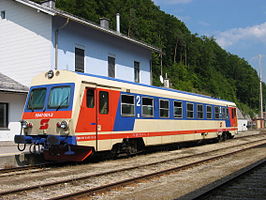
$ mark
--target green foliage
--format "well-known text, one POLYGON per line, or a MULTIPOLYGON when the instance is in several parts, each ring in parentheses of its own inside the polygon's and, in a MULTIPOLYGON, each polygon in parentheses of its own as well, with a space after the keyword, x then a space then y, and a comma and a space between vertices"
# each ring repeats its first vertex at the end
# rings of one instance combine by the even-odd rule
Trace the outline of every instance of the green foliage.
MULTIPOLYGON (((185 24, 175 17, 165 13, 155 6, 152 0, 56 0, 56 7, 94 22, 99 23, 99 17, 105 17, 110 19, 110 27, 115 30, 115 15, 118 11, 121 16, 121 32, 124 34, 136 39, 141 40, 158 47, 162 49, 164 53, 163 60, 163 72, 168 74, 173 88, 187 91, 196 92, 236 102, 245 112, 251 113, 258 109, 259 101, 259 79, 256 72, 245 60, 227 52, 218 45, 214 38, 204 36, 200 37, 196 34, 191 34, 185 24)), ((159 55, 153 54, 153 81, 155 85, 161 85, 159 79, 160 71, 160 59, 159 55)), ((265 91, 264 97, 266 97, 265 91)))

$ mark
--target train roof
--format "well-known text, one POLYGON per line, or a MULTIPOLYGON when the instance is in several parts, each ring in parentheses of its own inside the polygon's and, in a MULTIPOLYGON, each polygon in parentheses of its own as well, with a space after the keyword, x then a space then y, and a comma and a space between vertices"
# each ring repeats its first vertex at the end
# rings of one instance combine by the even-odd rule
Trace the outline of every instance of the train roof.
POLYGON ((235 103, 229 101, 216 98, 200 94, 187 92, 174 89, 143 84, 114 78, 97 75, 85 73, 69 71, 65 70, 56 70, 54 78, 49 80, 47 77, 47 72, 40 74, 33 78, 32 85, 40 85, 62 83, 66 82, 68 83, 72 82, 77 84, 86 83, 92 85, 95 87, 103 87, 110 88, 126 92, 133 93, 138 93, 143 95, 152 96, 158 96, 164 98, 185 99, 183 100, 201 102, 205 103, 232 106, 236 106, 235 103))

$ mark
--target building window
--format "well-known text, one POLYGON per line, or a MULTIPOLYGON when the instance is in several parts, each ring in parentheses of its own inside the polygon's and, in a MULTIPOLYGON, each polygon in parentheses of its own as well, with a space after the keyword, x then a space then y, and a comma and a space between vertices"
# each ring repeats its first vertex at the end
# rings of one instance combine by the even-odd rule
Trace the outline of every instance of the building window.
POLYGON ((100 114, 108 114, 109 110, 109 101, 108 92, 102 91, 100 91, 99 95, 100 101, 99 106, 100 114))
POLYGON ((177 118, 182 118, 182 102, 180 101, 174 101, 174 117, 177 118))
POLYGON ((160 109, 159 107, 160 113, 160 117, 163 118, 168 118, 169 116, 169 101, 167 100, 160 100, 160 109))
POLYGON ((84 58, 85 54, 84 50, 79 48, 75 48, 75 71, 84 73, 84 58))
POLYGON ((115 78, 115 58, 113 57, 108 56, 108 76, 114 78, 115 78))
POLYGON ((154 116, 153 112, 154 114, 153 98, 142 98, 142 113, 143 117, 152 117, 154 116))
POLYGON ((8 103, 0 103, 0 128, 8 128, 8 103))
POLYGON ((212 107, 209 105, 207 105, 206 108, 206 113, 207 119, 212 119, 212 107))
POLYGON ((6 18, 5 11, 1 11, 1 19, 5 19, 6 18))
POLYGON ((138 83, 140 82, 140 63, 135 61, 134 62, 134 81, 138 83))
POLYGON ((121 98, 121 106, 122 116, 125 116, 130 117, 135 115, 135 109, 134 96, 130 95, 122 95, 121 98))
POLYGON ((220 110, 218 106, 215 106, 215 119, 219 119, 220 114, 219 111, 220 110))
POLYGON ((203 114, 203 105, 197 105, 197 118, 199 119, 203 119, 204 115, 203 114))
POLYGON ((194 104, 192 103, 187 103, 187 118, 194 118, 194 104))

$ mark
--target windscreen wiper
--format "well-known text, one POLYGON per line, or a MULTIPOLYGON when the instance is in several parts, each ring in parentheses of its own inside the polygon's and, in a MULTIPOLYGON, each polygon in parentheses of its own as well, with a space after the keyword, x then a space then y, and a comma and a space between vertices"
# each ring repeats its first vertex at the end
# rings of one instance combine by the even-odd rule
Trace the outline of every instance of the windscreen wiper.
POLYGON ((57 112, 61 107, 62 107, 65 102, 69 97, 68 95, 60 104, 56 109, 57 112))

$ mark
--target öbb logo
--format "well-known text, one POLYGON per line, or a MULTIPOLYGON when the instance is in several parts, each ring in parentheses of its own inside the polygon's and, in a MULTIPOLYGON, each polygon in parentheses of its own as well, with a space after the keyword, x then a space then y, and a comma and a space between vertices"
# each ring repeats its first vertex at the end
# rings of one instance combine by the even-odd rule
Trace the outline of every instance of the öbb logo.
POLYGON ((39 129, 41 130, 48 129, 49 125, 48 123, 50 119, 42 119, 40 122, 40 128, 39 129))

